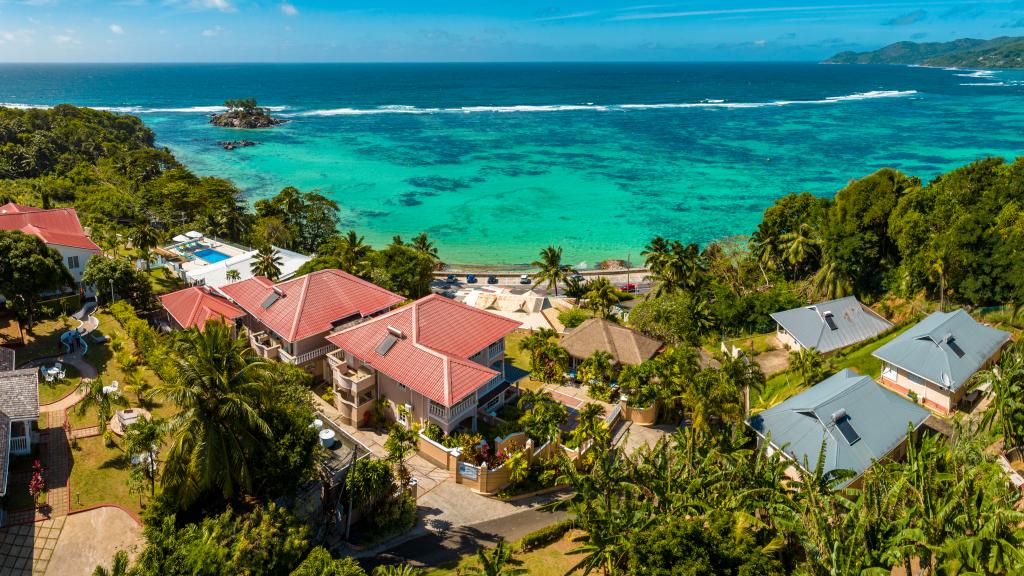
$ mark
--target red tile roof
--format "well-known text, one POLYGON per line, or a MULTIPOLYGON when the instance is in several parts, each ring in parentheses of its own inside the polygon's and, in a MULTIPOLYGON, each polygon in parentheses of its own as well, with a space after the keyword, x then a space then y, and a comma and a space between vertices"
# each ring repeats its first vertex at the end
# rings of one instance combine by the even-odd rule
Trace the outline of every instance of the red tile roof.
POLYGON ((519 322, 436 295, 432 295, 367 322, 329 336, 328 340, 390 377, 434 401, 450 407, 471 394, 499 373, 467 359, 519 327, 519 322), (376 349, 389 334, 389 327, 399 330, 403 335, 383 356, 376 349))
POLYGON ((401 303, 405 298, 340 270, 327 269, 314 272, 276 284, 264 277, 256 277, 220 287, 218 290, 280 337, 290 342, 296 342, 308 337, 331 330, 337 321, 355 316, 366 317, 401 303), (264 304, 276 291, 281 297, 264 309, 264 304))
POLYGON ((74 208, 60 208, 47 210, 10 203, 0 206, 0 230, 15 230, 38 237, 48 244, 80 248, 99 252, 101 249, 86 235, 74 208))
POLYGON ((245 311, 231 303, 223 297, 211 292, 208 288, 195 286, 160 296, 160 300, 162 305, 181 327, 185 328, 198 327, 201 331, 208 319, 232 320, 245 316, 245 311))

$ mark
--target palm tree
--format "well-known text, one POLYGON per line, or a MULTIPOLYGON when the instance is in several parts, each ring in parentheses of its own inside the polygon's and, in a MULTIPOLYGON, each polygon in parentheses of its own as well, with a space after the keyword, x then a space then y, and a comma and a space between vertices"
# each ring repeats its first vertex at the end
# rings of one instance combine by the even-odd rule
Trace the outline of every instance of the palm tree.
POLYGON ((608 318, 612 306, 619 302, 618 290, 614 287, 606 277, 599 277, 589 282, 586 286, 586 291, 584 295, 586 299, 586 307, 591 309, 602 318, 608 318))
POLYGON ((129 560, 127 552, 123 550, 118 550, 114 556, 112 565, 109 570, 102 566, 96 566, 91 576, 127 576, 129 572, 129 560))
POLYGON ((604 383, 610 382, 614 376, 615 370, 615 366, 614 357, 608 352, 601 350, 597 350, 589 357, 583 360, 579 368, 580 380, 586 382, 593 380, 604 383))
POLYGON ((225 278, 233 282, 240 280, 240 272, 236 269, 228 269, 225 274, 225 278))
POLYGON ((438 250, 432 241, 429 240, 427 234, 423 232, 414 237, 411 243, 411 245, 415 250, 428 256, 435 260, 439 260, 438 250))
POLYGON ((1005 450, 1024 446, 1024 344, 1019 340, 1003 353, 998 366, 978 373, 974 376, 974 386, 987 385, 992 399, 990 406, 983 415, 981 423, 983 428, 990 429, 997 423, 1003 436, 1005 450))
POLYGON ((789 357, 790 368, 795 370, 799 374, 804 385, 810 385, 816 383, 827 370, 825 361, 821 354, 816 350, 808 348, 801 348, 790 352, 789 357))
POLYGON ((139 455, 139 466, 143 467, 145 477, 149 480, 151 496, 155 495, 155 487, 157 472, 159 468, 158 461, 159 452, 164 440, 165 428, 163 419, 156 419, 143 418, 128 426, 125 431, 123 449, 130 457, 139 455))
POLYGON ((811 286, 813 297, 829 300, 840 298, 852 294, 852 285, 849 278, 829 253, 825 251, 822 258, 822 263, 817 273, 813 276, 811 286))
POLYGON ((89 380, 83 379, 79 389, 83 393, 83 397, 74 408, 79 416, 84 416, 90 409, 95 408, 97 412, 97 424, 100 434, 105 434, 109 422, 113 416, 115 407, 128 407, 127 399, 116 390, 103 391, 105 386, 100 378, 89 380))
POLYGON ((263 276, 272 281, 276 281, 281 276, 281 267, 283 260, 279 253, 271 247, 260 248, 251 266, 252 274, 259 276, 263 276))
POLYGON ((940 311, 944 311, 944 299, 946 290, 945 285, 946 276, 945 275, 945 255, 939 255, 932 265, 929 271, 929 279, 933 279, 937 278, 939 283, 940 311))
POLYGON ((670 243, 664 238, 656 235, 644 249, 641 254, 645 262, 645 266, 653 272, 657 272, 670 254, 670 243))
POLYGON ((517 567, 522 562, 515 560, 511 547, 503 539, 499 539, 495 548, 486 554, 482 548, 477 551, 478 566, 469 568, 468 574, 479 576, 516 576, 528 574, 527 570, 517 567))
POLYGON ((403 487, 408 485, 410 479, 410 475, 406 466, 405 460, 408 455, 415 451, 418 439, 418 435, 415 430, 399 425, 394 425, 391 428, 384 446, 387 453, 387 459, 397 465, 400 482, 403 487))
POLYGON ((797 276, 797 272, 803 268, 805 264, 818 257, 821 244, 815 229, 807 223, 801 223, 797 229, 782 235, 780 240, 783 244, 783 255, 793 268, 794 276, 797 276))
POLYGON ((587 402, 580 410, 577 419, 577 424, 571 433, 571 444, 577 448, 581 448, 589 441, 593 441, 600 436, 607 435, 609 431, 604 419, 604 408, 597 404, 587 402))
POLYGON ((562 258, 563 252, 561 247, 549 246, 541 251, 539 260, 533 261, 530 265, 539 269, 533 276, 535 282, 533 288, 545 283, 549 289, 553 289, 556 297, 558 294, 558 284, 565 281, 573 271, 570 266, 562 264, 562 258))
POLYGON ((171 490, 182 507, 188 506, 206 491, 217 491, 226 499, 251 490, 250 458, 260 444, 270 438, 272 432, 260 412, 260 407, 270 401, 270 378, 267 361, 255 355, 244 338, 232 339, 227 325, 211 321, 202 332, 192 329, 181 334, 169 359, 173 379, 160 383, 156 392, 179 407, 180 411, 169 420, 170 440, 162 484, 171 490))
MULTIPOLYGON (((144 215, 139 217, 129 233, 129 238, 136 249, 140 252, 140 256, 144 254, 148 255, 148 252, 159 244, 161 235, 159 230, 152 225, 152 221, 144 215)), ((149 259, 147 256, 146 261, 146 269, 149 270, 149 259)))
POLYGON ((339 255, 342 267, 349 272, 355 271, 358 266, 373 249, 365 244, 364 237, 357 234, 355 230, 349 230, 340 240, 340 245, 341 249, 339 255))

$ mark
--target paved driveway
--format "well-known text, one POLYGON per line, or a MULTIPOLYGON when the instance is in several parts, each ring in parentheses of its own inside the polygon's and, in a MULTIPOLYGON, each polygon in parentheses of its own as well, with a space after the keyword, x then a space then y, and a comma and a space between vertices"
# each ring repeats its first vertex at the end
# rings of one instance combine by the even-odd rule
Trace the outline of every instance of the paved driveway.
POLYGON ((98 564, 109 569, 114 555, 118 550, 126 550, 132 560, 143 547, 142 528, 127 512, 115 507, 104 507, 67 516, 45 572, 46 576, 90 576, 98 564))

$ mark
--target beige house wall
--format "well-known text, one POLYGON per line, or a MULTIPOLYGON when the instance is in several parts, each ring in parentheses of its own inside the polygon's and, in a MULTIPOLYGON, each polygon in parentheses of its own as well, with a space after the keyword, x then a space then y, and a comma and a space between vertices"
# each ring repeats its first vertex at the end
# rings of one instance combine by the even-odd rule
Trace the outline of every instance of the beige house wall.
POLYGON ((776 337, 783 346, 791 350, 798 351, 802 348, 793 336, 780 325, 777 330, 776 337))
POLYGON ((880 378, 882 385, 890 389, 904 397, 909 398, 909 392, 913 392, 917 396, 918 402, 928 408, 944 414, 951 414, 968 387, 963 386, 956 392, 950 393, 940 388, 936 384, 900 369, 895 369, 895 377, 887 370, 883 370, 883 374, 880 378))

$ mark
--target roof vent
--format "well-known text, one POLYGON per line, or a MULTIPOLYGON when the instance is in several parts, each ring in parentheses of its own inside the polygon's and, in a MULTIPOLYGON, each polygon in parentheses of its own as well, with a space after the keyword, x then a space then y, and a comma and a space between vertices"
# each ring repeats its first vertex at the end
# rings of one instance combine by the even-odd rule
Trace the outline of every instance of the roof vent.
POLYGON ((404 339, 404 333, 399 329, 392 326, 388 326, 387 329, 390 335, 395 336, 393 337, 404 339))

